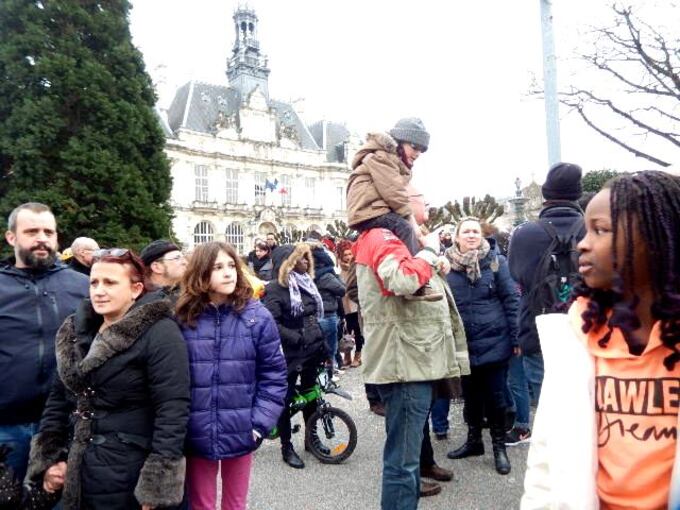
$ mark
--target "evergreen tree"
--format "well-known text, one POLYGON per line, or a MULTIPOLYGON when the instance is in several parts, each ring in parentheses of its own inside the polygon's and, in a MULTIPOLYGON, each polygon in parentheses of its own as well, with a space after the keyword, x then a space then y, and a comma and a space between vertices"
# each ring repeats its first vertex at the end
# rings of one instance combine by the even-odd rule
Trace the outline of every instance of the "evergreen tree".
POLYGON ((171 209, 168 203, 171 187, 169 163, 163 151, 164 137, 153 109, 156 97, 140 52, 132 45, 128 22, 129 1, 125 0, 94 1, 90 0, 1 0, 0 5, 0 214, 5 218, 14 206, 27 201, 40 201, 52 207, 57 218, 62 246, 66 246, 78 235, 93 237, 103 246, 117 245, 137 248, 151 240, 171 235, 171 209))
POLYGON ((618 175, 617 171, 604 169, 602 170, 593 170, 586 173, 582 178, 582 189, 584 193, 588 192, 595 193, 599 192, 607 181, 617 176, 618 175))

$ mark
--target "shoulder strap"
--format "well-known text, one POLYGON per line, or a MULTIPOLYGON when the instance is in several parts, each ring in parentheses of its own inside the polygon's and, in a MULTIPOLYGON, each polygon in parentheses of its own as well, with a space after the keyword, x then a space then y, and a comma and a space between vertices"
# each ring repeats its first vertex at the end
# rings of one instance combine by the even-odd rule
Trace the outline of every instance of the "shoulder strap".
POLYGON ((558 237, 558 234, 554 226, 551 222, 544 220, 540 220, 538 223, 551 238, 551 240, 553 240, 558 237))
POLYGON ((579 233, 584 226, 584 218, 580 217, 572 226, 569 231, 568 230, 567 237, 568 239, 572 238, 576 238, 579 233))

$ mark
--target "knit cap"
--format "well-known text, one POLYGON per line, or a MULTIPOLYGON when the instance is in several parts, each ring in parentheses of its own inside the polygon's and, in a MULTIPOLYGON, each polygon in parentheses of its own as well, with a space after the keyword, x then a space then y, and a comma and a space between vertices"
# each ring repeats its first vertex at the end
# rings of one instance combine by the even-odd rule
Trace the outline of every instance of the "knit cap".
POLYGON ((545 200, 567 200, 576 201, 581 197, 582 193, 581 179, 582 173, 581 167, 577 165, 568 163, 560 162, 551 167, 547 175, 545 182, 542 186, 542 193, 545 200))
POLYGON ((141 250, 140 257, 147 267, 153 262, 157 260, 167 253, 174 251, 181 251, 179 247, 170 241, 166 240, 154 240, 141 250))
POLYGON ((417 145, 423 148, 423 152, 425 152, 429 146, 430 134, 427 132, 421 119, 413 117, 400 119, 388 133, 396 140, 417 145))

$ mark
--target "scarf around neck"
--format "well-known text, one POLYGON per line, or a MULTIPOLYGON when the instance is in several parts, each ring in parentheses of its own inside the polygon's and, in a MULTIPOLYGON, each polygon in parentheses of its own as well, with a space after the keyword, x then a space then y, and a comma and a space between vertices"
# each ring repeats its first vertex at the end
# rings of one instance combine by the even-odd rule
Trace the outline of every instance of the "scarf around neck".
POLYGON ((483 238, 480 247, 476 250, 471 250, 462 254, 459 248, 457 242, 454 242, 451 247, 445 251, 446 256, 451 262, 452 270, 457 271, 465 271, 470 282, 475 283, 481 276, 481 271, 479 262, 487 256, 490 250, 490 245, 488 241, 483 238))
POLYGON ((318 319, 323 318, 324 314, 322 299, 314 282, 308 273, 301 274, 291 270, 288 277, 288 284, 291 302, 291 309, 293 317, 298 317, 302 315, 304 311, 304 306, 302 301, 301 290, 312 297, 316 303, 316 315, 318 319))

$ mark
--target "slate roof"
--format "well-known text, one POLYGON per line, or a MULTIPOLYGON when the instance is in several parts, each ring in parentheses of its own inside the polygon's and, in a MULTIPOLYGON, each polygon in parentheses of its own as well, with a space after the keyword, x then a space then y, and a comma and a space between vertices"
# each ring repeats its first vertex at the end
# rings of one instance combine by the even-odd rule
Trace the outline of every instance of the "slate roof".
MULTIPOLYGON (((232 115, 238 111, 242 100, 240 91, 234 88, 195 81, 191 81, 179 88, 168 111, 168 120, 170 128, 174 132, 181 128, 204 133, 212 133, 220 111, 226 116, 232 115)), ((270 106, 275 109, 279 121, 282 125, 295 127, 303 150, 320 150, 319 146, 291 104, 270 99, 270 106)))
POLYGON ((326 145, 325 149, 327 154, 327 160, 330 162, 343 162, 344 154, 343 142, 347 141, 350 136, 350 132, 345 125, 329 121, 319 121, 310 126, 309 129, 318 146, 323 149, 323 131, 325 125, 326 135, 326 145))

